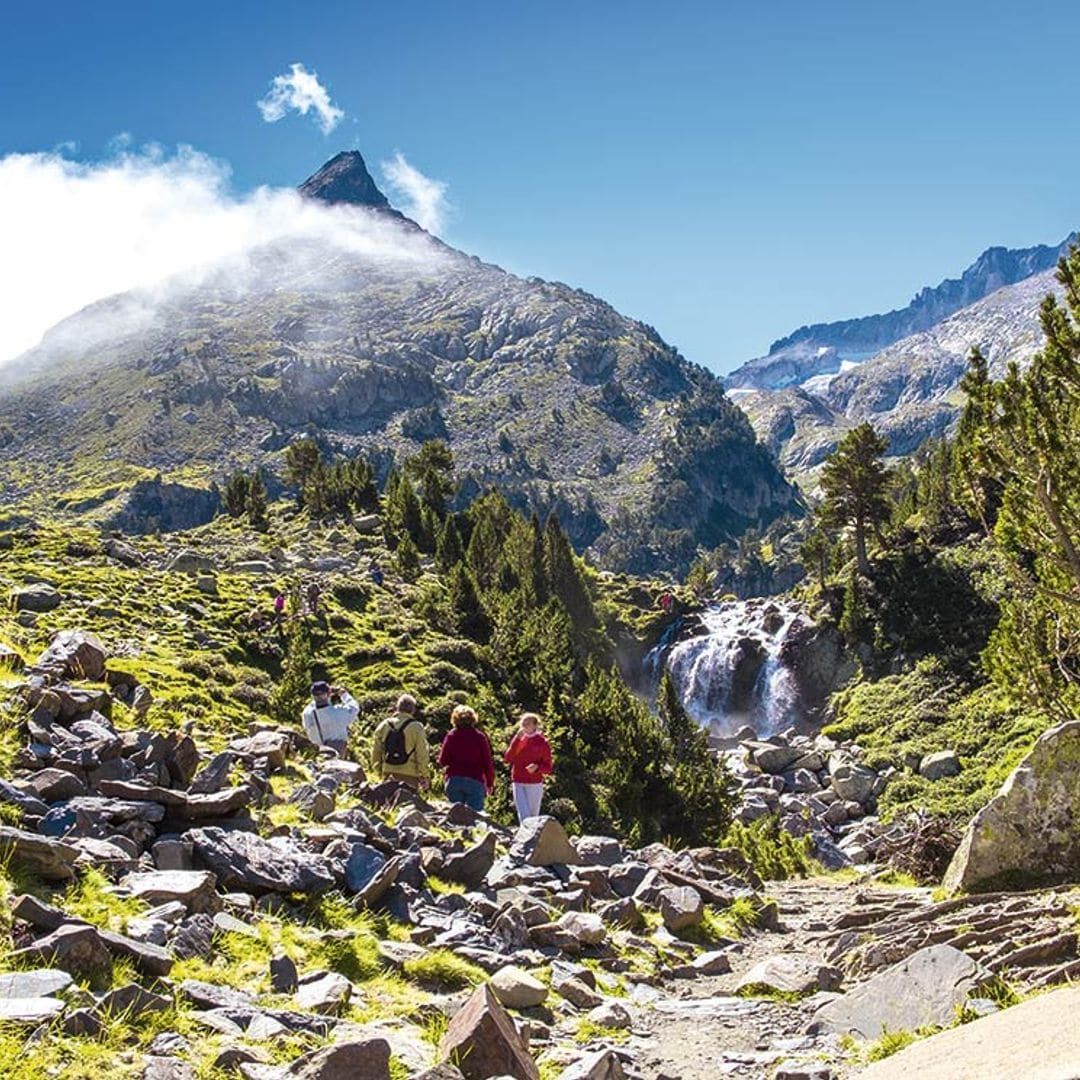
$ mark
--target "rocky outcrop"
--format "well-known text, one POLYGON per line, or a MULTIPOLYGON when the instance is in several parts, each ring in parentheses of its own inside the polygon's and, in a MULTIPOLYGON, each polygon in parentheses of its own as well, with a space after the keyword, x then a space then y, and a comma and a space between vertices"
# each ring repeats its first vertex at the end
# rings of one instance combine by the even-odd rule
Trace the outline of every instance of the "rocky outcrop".
POLYGON ((116 511, 105 523, 105 527, 133 534, 176 531, 188 529, 207 523, 220 511, 220 496, 213 490, 163 481, 159 478, 139 481, 129 491, 120 510, 116 511))
POLYGON ((972 818, 942 882, 945 890, 971 892, 1034 880, 1071 879, 1080 874, 1080 835, 1075 824, 1080 820, 1080 722, 1073 721, 1049 730, 1040 737, 1030 753, 1005 782, 998 794, 972 818))

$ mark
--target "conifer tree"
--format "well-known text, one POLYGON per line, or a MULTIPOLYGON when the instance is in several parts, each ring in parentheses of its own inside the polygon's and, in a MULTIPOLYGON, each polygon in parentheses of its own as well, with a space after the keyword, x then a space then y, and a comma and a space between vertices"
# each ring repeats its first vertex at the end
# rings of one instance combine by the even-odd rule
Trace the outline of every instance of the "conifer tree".
POLYGON ((245 507, 248 518, 253 528, 259 531, 266 531, 269 527, 266 487, 261 470, 257 469, 252 476, 248 487, 245 507))
POLYGON ((316 442, 309 437, 290 443, 286 450, 284 476, 285 482, 296 489, 298 506, 305 506, 306 489, 312 475, 322 462, 322 454, 316 442))
POLYGON ((879 534, 881 525, 888 520, 890 510, 886 494, 888 473, 881 460, 887 448, 887 441, 877 434, 870 424, 863 422, 849 432, 826 461, 822 472, 821 483, 823 498, 821 517, 825 524, 853 528, 857 571, 864 576, 870 574, 867 554, 867 535, 871 530, 879 534))
MULTIPOLYGON (((278 722, 292 724, 297 722, 310 690, 312 674, 313 649, 309 630, 305 619, 293 618, 290 623, 280 677, 277 682, 272 699, 272 711, 278 722)), ((294 612, 299 608, 299 601, 294 595, 290 600, 290 605, 294 612)))
POLYGON ((452 497, 456 488, 454 477, 454 462, 451 450, 445 443, 437 440, 425 442, 418 453, 406 461, 404 469, 405 476, 417 485, 421 502, 439 516, 446 512, 447 504, 452 497))
POLYGON ((573 550, 555 512, 549 515, 544 531, 545 575, 553 595, 558 597, 565 606, 576 626, 582 630, 587 630, 598 624, 590 592, 573 550))
POLYGON ((246 512, 248 495, 252 478, 241 470, 230 475, 226 480, 222 495, 223 506, 230 517, 239 517, 246 512))

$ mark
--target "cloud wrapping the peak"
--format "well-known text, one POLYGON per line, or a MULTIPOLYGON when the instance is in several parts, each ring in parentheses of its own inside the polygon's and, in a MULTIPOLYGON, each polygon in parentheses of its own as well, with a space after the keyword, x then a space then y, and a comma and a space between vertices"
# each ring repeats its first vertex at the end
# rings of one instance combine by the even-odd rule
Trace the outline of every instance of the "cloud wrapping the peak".
POLYGON ((281 120, 291 109, 303 115, 314 112, 314 118, 324 135, 328 135, 345 116, 345 112, 332 103, 328 91, 318 80, 317 73, 307 71, 303 63, 292 63, 290 73, 274 76, 269 92, 256 103, 264 120, 271 123, 281 120))
POLYGON ((404 213, 427 231, 437 235, 442 229, 449 207, 446 197, 448 185, 444 182, 428 177, 410 164, 401 152, 397 151, 392 159, 382 161, 379 166, 384 180, 395 196, 391 200, 399 205, 404 213))
POLYGON ((155 145, 140 151, 125 151, 105 161, 91 164, 73 161, 57 153, 13 154, 0 158, 0 228, 5 254, 0 261, 0 291, 5 313, 0 322, 0 365, 37 343, 48 328, 94 301, 133 289, 148 289, 163 297, 171 286, 153 289, 158 283, 197 280, 227 259, 239 282, 250 268, 250 254, 263 245, 282 241, 313 240, 323 249, 344 250, 368 260, 392 261, 414 272, 433 265, 439 258, 427 237, 401 228, 390 219, 348 207, 334 207, 303 198, 293 189, 261 188, 242 198, 229 193, 229 167, 188 147, 171 155, 155 145))

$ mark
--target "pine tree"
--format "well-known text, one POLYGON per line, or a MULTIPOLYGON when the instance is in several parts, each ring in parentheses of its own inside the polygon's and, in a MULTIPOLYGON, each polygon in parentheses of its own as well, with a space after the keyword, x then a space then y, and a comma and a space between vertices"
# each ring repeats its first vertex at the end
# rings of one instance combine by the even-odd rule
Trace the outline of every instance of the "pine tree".
POLYGON ((464 560, 464 551, 462 543, 460 530, 455 516, 451 515, 445 519, 439 532, 436 547, 436 560, 439 567, 443 572, 448 572, 464 560))
POLYGON ((410 536, 406 534, 402 538, 395 552, 395 564, 398 571, 403 578, 408 581, 414 581, 419 572, 420 566, 420 559, 418 549, 410 536))
POLYGON ((298 506, 305 506, 306 489, 314 471, 322 462, 322 454, 316 442, 309 437, 290 443, 286 450, 284 476, 285 482, 296 489, 298 506))
MULTIPOLYGON (((293 617, 288 633, 281 675, 276 684, 271 705, 273 714, 280 723, 296 724, 309 693, 312 678, 313 648, 306 620, 293 617)), ((298 608, 298 601, 293 597, 293 609, 298 608)))
POLYGON ((228 515, 232 517, 239 517, 246 512, 249 491, 251 484, 251 477, 241 470, 230 475, 226 480, 222 496, 223 504, 228 515))
POLYGON ((483 608, 470 573, 464 563, 459 561, 455 563, 449 571, 447 581, 447 588, 450 605, 454 612, 456 621, 461 633, 475 641, 482 642, 487 640, 491 632, 490 622, 483 608))
POLYGON ((867 535, 869 531, 880 532, 880 526, 889 519, 890 509, 886 494, 888 473, 881 460, 887 448, 887 441, 877 434, 870 424, 862 423, 849 432, 825 462, 821 479, 823 498, 821 517, 824 523, 836 526, 853 528, 857 570, 864 575, 870 574, 867 554, 867 535))
POLYGON ((245 507, 248 518, 253 528, 259 531, 268 531, 269 524, 266 487, 261 470, 257 469, 252 476, 248 487, 245 507))
POLYGON ((595 626, 598 622, 593 605, 592 597, 576 556, 562 528, 557 513, 551 513, 544 530, 545 574, 553 595, 559 598, 580 630, 587 630, 595 626))
POLYGON ((441 517, 446 511, 447 505, 457 487, 454 478, 454 460, 450 448, 442 441, 432 440, 424 443, 419 452, 407 460, 404 467, 405 476, 418 486, 421 502, 441 517))

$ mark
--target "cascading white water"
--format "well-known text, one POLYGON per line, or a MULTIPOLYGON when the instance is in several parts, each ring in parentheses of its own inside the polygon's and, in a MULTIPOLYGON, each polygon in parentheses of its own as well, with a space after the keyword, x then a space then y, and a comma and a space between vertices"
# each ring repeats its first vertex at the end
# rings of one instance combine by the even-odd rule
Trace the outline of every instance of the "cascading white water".
POLYGON ((651 669, 658 672, 661 664, 666 665, 688 713, 718 737, 727 737, 748 725, 760 736, 772 735, 796 723, 801 717, 800 693, 794 675, 784 661, 783 648, 790 633, 805 618, 797 608, 777 601, 727 601, 709 607, 697 615, 706 632, 671 644, 663 640, 648 658, 651 669))

